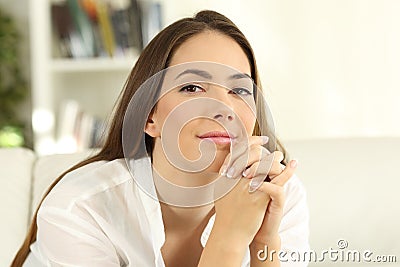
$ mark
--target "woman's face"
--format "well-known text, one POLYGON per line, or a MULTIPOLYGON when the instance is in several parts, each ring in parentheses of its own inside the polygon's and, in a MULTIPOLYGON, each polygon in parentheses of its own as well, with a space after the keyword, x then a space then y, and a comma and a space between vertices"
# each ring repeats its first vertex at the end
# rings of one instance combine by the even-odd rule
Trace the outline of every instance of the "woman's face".
MULTIPOLYGON (((178 144, 180 154, 189 161, 194 161, 204 156, 200 151, 199 144, 203 141, 213 144, 213 155, 208 155, 214 159, 210 167, 212 171, 217 171, 230 150, 230 145, 233 140, 252 135, 255 123, 253 90, 251 78, 251 69, 247 57, 239 45, 231 38, 218 32, 206 31, 187 40, 177 49, 170 62, 170 67, 185 63, 200 61, 215 62, 220 66, 225 65, 227 70, 226 75, 233 69, 237 70, 235 78, 231 75, 229 79, 234 79, 237 84, 246 84, 251 86, 235 86, 229 87, 219 86, 212 77, 215 73, 207 70, 207 63, 198 68, 189 64, 190 68, 182 73, 179 77, 186 75, 186 81, 190 81, 171 89, 160 98, 153 113, 152 113, 146 126, 146 132, 155 139, 155 147, 152 158, 156 158, 154 153, 159 153, 164 144, 178 144), (195 71, 199 69, 206 72, 206 74, 195 71), (210 79, 211 83, 207 83, 205 79, 210 79), (175 129, 168 131, 164 129, 175 129)), ((218 76, 224 75, 224 71, 218 70, 218 76)))

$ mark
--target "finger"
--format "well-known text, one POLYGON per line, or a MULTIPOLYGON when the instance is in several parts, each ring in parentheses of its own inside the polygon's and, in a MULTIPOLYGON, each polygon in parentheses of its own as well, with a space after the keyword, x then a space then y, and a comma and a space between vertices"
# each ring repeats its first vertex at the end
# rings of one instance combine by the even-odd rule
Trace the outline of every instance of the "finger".
MULTIPOLYGON (((224 176, 228 174, 228 170, 232 167, 233 162, 239 157, 247 152, 252 145, 260 145, 260 146, 267 143, 269 139, 267 136, 250 136, 247 141, 245 140, 241 140, 234 142, 231 146, 231 151, 227 156, 221 166, 220 171, 219 170, 220 175, 224 176)), ((229 173, 229 177, 233 177, 233 172, 236 170, 232 169, 229 173)))
POLYGON ((267 182, 263 182, 257 189, 259 191, 261 191, 269 195, 271 199, 271 200, 275 202, 274 205, 278 206, 279 207, 283 207, 285 198, 284 191, 283 187, 272 183, 267 182))
POLYGON ((261 160, 257 162, 255 162, 249 167, 242 172, 242 176, 250 179, 255 177, 258 176, 263 175, 265 179, 268 174, 270 170, 274 160, 275 157, 272 153, 261 160))
POLYGON ((226 159, 226 161, 229 160, 229 167, 226 163, 222 165, 227 166, 226 174, 228 178, 232 178, 239 177, 245 168, 245 167, 249 166, 255 162, 260 160, 271 153, 268 149, 262 146, 268 142, 269 138, 266 136, 250 136, 247 145, 243 141, 240 147, 239 143, 230 156, 230 159, 226 159), (237 148, 239 144, 240 148, 237 148))
POLYGON ((266 168, 267 163, 263 160, 261 161, 253 163, 249 168, 248 168, 243 171, 242 176, 249 179, 253 178, 258 175, 259 175, 263 172, 267 171, 267 166, 266 168))
POLYGON ((268 173, 269 169, 271 166, 273 161, 274 155, 269 157, 270 153, 267 149, 259 145, 251 147, 248 153, 241 154, 237 159, 235 159, 227 173, 227 178, 236 178, 242 176, 243 172, 249 167, 258 162, 265 160, 266 165, 262 165, 268 168, 265 173, 265 177, 268 173))
POLYGON ((282 152, 280 151, 274 151, 274 162, 273 162, 270 170, 268 174, 271 179, 280 174, 284 168, 280 167, 284 165, 280 164, 284 158, 284 156, 282 152))
POLYGON ((250 167, 245 170, 242 174, 242 176, 248 178, 252 178, 255 176, 263 174, 266 176, 268 175, 271 179, 276 176, 280 174, 284 168, 284 166, 280 163, 283 159, 283 153, 279 151, 276 151, 271 154, 263 157, 260 161, 256 162, 255 161, 254 159, 251 159, 249 163, 250 167))
POLYGON ((268 174, 268 175, 271 180, 273 179, 277 176, 282 173, 282 172, 285 168, 285 165, 275 162, 274 162, 269 173, 268 174))
POLYGON ((272 183, 281 186, 285 185, 286 183, 293 175, 298 163, 297 160, 291 160, 287 166, 285 168, 280 175, 276 176, 271 182, 272 183))
POLYGON ((258 176, 254 176, 256 177, 252 178, 249 184, 249 190, 247 190, 251 193, 255 192, 260 186, 264 183, 265 175, 260 175, 258 176))

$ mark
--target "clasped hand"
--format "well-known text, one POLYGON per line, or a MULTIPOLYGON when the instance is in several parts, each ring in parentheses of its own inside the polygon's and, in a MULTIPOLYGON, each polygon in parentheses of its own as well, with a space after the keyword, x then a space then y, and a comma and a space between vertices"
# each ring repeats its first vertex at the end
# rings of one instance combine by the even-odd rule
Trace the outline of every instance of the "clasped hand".
POLYGON ((240 179, 231 191, 215 202, 216 224, 229 229, 229 236, 226 241, 239 242, 245 242, 248 246, 257 243, 266 245, 279 239, 278 231, 283 214, 283 208, 285 199, 283 187, 292 176, 297 165, 297 161, 292 159, 286 167, 280 163, 283 159, 283 154, 279 151, 275 151, 271 154, 263 145, 268 142, 268 137, 258 136, 251 136, 246 144, 235 143, 232 147, 231 153, 227 155, 226 159, 220 170, 220 174, 230 179, 240 179), (264 181, 267 176, 270 178, 270 182, 264 181))

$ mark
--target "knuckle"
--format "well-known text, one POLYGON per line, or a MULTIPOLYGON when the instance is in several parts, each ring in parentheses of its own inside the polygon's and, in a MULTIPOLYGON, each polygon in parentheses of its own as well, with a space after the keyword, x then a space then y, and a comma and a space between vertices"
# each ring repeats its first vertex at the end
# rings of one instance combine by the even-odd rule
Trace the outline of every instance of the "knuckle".
POLYGON ((253 146, 252 146, 249 151, 249 160, 255 159, 253 160, 257 161, 260 161, 262 159, 263 153, 261 147, 257 145, 253 146))
POLYGON ((281 170, 277 168, 273 167, 273 169, 272 167, 269 173, 269 175, 276 176, 280 174, 281 172, 281 170))
POLYGON ((282 152, 280 151, 274 151, 274 160, 278 162, 281 162, 282 161, 284 157, 282 152))
POLYGON ((286 175, 291 176, 293 175, 295 170, 293 168, 287 167, 285 169, 286 175))

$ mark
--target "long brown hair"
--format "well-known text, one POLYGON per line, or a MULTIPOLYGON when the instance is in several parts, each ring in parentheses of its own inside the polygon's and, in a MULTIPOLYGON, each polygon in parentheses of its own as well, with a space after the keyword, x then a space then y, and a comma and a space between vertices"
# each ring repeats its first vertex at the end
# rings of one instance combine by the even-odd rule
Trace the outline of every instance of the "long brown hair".
MULTIPOLYGON (((251 67, 251 76, 257 87, 261 88, 254 53, 248 41, 243 34, 234 23, 224 16, 214 11, 205 10, 198 13, 193 17, 182 19, 170 25, 164 29, 145 47, 132 70, 127 80, 116 104, 104 144, 98 153, 91 157, 73 166, 62 174, 50 185, 34 215, 27 235, 21 247, 17 253, 11 265, 13 267, 18 267, 22 266, 30 250, 30 245, 36 240, 37 228, 36 222, 38 210, 43 200, 57 183, 68 173, 87 164, 103 160, 109 161, 124 157, 124 153, 122 144, 124 115, 126 114, 131 99, 141 85, 149 78, 155 74, 168 67, 172 56, 181 44, 191 37, 207 30, 216 31, 232 38, 240 45, 247 57, 251 67)), ((153 102, 157 98, 158 94, 157 90, 152 90, 140 95, 141 102, 141 106, 137 107, 140 111, 135 113, 136 115, 134 119, 136 126, 129 133, 129 137, 133 144, 131 150, 136 150, 142 140, 143 131, 147 118, 141 114, 148 114, 153 102)), ((277 144, 277 147, 270 147, 269 150, 280 150, 285 154, 284 148, 276 138, 273 132, 267 123, 268 119, 264 111, 265 107, 260 99, 257 99, 258 124, 255 128, 254 135, 268 135, 270 139, 274 141, 268 143, 277 144)), ((145 134, 145 141, 147 153, 151 155, 153 147, 153 139, 149 136, 145 134)), ((145 156, 133 151, 134 158, 145 156)))

